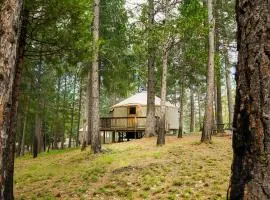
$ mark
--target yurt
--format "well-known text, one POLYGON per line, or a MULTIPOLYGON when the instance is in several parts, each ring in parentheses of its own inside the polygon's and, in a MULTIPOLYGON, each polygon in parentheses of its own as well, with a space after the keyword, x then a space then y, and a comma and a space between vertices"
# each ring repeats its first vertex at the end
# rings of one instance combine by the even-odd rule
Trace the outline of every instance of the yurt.
MULTIPOLYGON (((130 127, 145 128, 146 121, 147 105, 147 93, 145 90, 144 92, 138 93, 112 106, 112 113, 111 111, 112 118, 117 119, 111 125, 112 127, 117 128, 126 127, 130 127)), ((178 107, 177 107, 169 102, 166 102, 166 115, 165 119, 166 129, 167 132, 171 132, 178 130, 179 126, 179 116, 178 107)), ((155 101, 156 115, 157 119, 159 118, 160 114, 160 110, 161 100, 159 97, 155 97, 155 101)))

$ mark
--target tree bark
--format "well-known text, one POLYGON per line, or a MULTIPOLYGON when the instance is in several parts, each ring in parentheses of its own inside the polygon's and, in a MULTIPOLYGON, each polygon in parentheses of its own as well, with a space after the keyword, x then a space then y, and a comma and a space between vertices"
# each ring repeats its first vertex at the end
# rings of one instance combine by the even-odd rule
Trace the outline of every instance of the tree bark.
POLYGON ((182 138, 183 136, 183 126, 184 110, 184 97, 185 93, 184 86, 183 81, 180 87, 180 92, 179 101, 180 105, 179 114, 179 123, 178 138, 182 138))
POLYGON ((202 129, 201 118, 201 109, 200 96, 200 92, 198 88, 197 93, 197 99, 198 103, 197 101, 198 105, 198 116, 199 120, 198 118, 199 126, 199 131, 203 130, 202 129))
POLYGON ((62 112, 63 120, 62 130, 61 143, 61 149, 64 149, 65 138, 66 122, 66 114, 67 116, 66 109, 66 102, 67 86, 67 75, 63 75, 65 76, 64 79, 64 93, 63 108, 63 114, 62 112))
MULTIPOLYGON (((222 100, 221 81, 221 69, 220 60, 218 60, 219 62, 218 66, 216 68, 216 78, 215 82, 216 88, 216 119, 217 131, 218 133, 222 133, 224 132, 223 125, 223 115, 222 104, 222 100)), ((219 15, 220 15, 220 7, 219 3, 221 3, 217 1, 215 6, 216 10, 217 20, 217 24, 215 34, 216 43, 215 52, 220 55, 221 58, 219 47, 220 47, 220 36, 219 31, 221 30, 217 29, 221 27, 217 27, 220 23, 219 15)))
POLYGON ((229 116, 229 127, 232 131, 233 115, 233 100, 232 89, 231 84, 232 86, 231 73, 231 69, 228 57, 228 51, 226 48, 225 57, 225 63, 226 77, 226 81, 227 97, 228 106, 229 116))
POLYGON ((91 135, 92 127, 92 116, 91 118, 92 114, 92 69, 90 69, 88 73, 88 79, 87 98, 88 96, 87 101, 87 107, 88 105, 87 112, 87 131, 85 133, 85 137, 84 137, 86 141, 85 140, 86 144, 86 145, 90 145, 91 143, 91 137, 92 133, 91 135))
POLYGON ((202 132, 201 142, 203 142, 207 143, 211 142, 212 123, 213 113, 213 104, 214 96, 213 98, 214 86, 214 37, 214 33, 215 29, 214 26, 215 24, 213 14, 213 5, 212 0, 208 0, 207 4, 208 6, 208 22, 210 27, 209 28, 209 51, 208 60, 207 81, 207 88, 206 103, 204 119, 203 131, 202 132))
POLYGON ((270 100, 269 96, 270 90, 270 27, 270 1, 266 0, 237 0, 236 7, 238 31, 238 49, 239 55, 236 73, 236 81, 237 85, 235 106, 233 140, 233 158, 231 184, 230 199, 270 199, 270 172, 269 168, 270 158, 270 100))
MULTIPOLYGON (((42 152, 43 145, 43 141, 42 126, 42 121, 39 111, 36 111, 35 118, 35 133, 34 137, 33 154, 33 158, 36 158, 40 152, 42 152)), ((40 104, 37 104, 37 109, 40 109, 40 104)))
POLYGON ((80 84, 79 88, 80 86, 79 93, 79 102, 78 117, 77 129, 76 140, 76 147, 80 146, 79 145, 79 142, 80 128, 81 115, 82 99, 82 80, 83 80, 80 76, 80 84))
POLYGON ((41 109, 43 104, 42 101, 41 92, 42 86, 41 88, 42 78, 43 59, 42 54, 43 44, 41 44, 40 47, 39 58, 39 62, 37 65, 37 75, 36 79, 37 83, 35 90, 36 88, 36 97, 35 119, 35 127, 33 149, 33 158, 36 158, 38 155, 42 150, 43 142, 42 144, 43 139, 42 130, 42 126, 41 109))
POLYGON ((73 92, 72 105, 71 121, 71 126, 69 138, 69 142, 68 147, 71 148, 72 144, 71 146, 72 141, 73 129, 74 115, 75 103, 76 89, 77 75, 75 75, 74 78, 73 92))
POLYGON ((148 14, 149 12, 148 21, 148 74, 147 95, 147 113, 146 122, 145 135, 146 137, 150 137, 154 136, 156 132, 155 127, 156 127, 155 110, 155 51, 153 35, 154 14, 154 1, 152 0, 148 0, 148 14))
POLYGON ((16 100, 17 100, 16 91, 12 91, 16 88, 16 83, 14 83, 18 70, 17 68, 18 42, 20 34, 20 24, 21 18, 22 1, 14 0, 2 0, 0 3, 0 73, 0 144, 0 199, 14 199, 13 194, 13 177, 14 165, 15 143, 15 135, 14 128, 12 125, 13 121, 12 118, 14 119, 17 114, 11 111, 17 111, 17 107, 16 100))
POLYGON ((61 82, 61 78, 59 74, 58 77, 57 92, 56 107, 57 107, 56 110, 56 122, 55 126, 54 135, 52 149, 58 149, 58 140, 60 128, 60 119, 59 115, 60 99, 60 94, 61 82))
POLYGON ((100 153, 101 151, 101 139, 99 127, 99 120, 100 122, 99 115, 99 85, 99 34, 99 27, 100 7, 100 0, 94 0, 94 12, 93 33, 93 51, 92 72, 92 93, 91 91, 92 97, 92 111, 91 115, 92 119, 91 126, 91 148, 94 153, 100 153))
POLYGON ((11 177, 10 179, 6 179, 6 183, 5 184, 8 189, 9 187, 11 191, 7 193, 13 193, 13 183, 14 167, 15 145, 16 134, 17 118, 18 103, 21 78, 23 68, 24 64, 24 57, 26 42, 26 36, 28 20, 28 11, 24 10, 21 17, 22 24, 21 25, 21 31, 19 39, 18 55, 16 61, 16 65, 15 76, 12 91, 12 102, 10 116, 10 122, 8 132, 9 138, 8 142, 9 146, 9 152, 10 154, 8 164, 9 162, 8 170, 7 174, 8 173, 7 177, 11 177))
MULTIPOLYGON (((164 30, 165 40, 165 42, 163 46, 163 56, 162 75, 161 92, 161 96, 160 115, 160 125, 157 140, 157 145, 160 146, 165 145, 166 124, 166 106, 167 86, 167 79, 168 63, 169 43, 169 41, 166 34, 166 30, 164 30)), ((166 23, 168 19, 168 0, 165 0, 165 19, 164 28, 166 25, 166 23)))
POLYGON ((195 110, 194 95, 194 90, 191 86, 190 91, 190 131, 192 134, 195 130, 195 110))
MULTIPOLYGON (((213 112, 212 125, 212 129, 215 129, 216 131, 217 127, 217 121, 218 123, 217 114, 218 113, 217 106, 217 91, 216 78, 214 78, 214 97, 213 108, 213 112)), ((211 134, 216 134, 217 132, 213 133, 211 134)))
POLYGON ((216 108, 217 112, 217 114, 216 112, 217 118, 217 129, 218 133, 223 133, 224 131, 223 126, 224 128, 223 123, 223 118, 222 101, 222 97, 221 84, 221 80, 220 80, 221 78, 220 69, 218 69, 217 80, 216 85, 217 83, 217 105, 216 103, 217 109, 216 108))
POLYGON ((167 86, 167 78, 168 60, 168 42, 166 42, 166 43, 163 50, 163 60, 162 77, 161 96, 161 102, 160 121, 160 126, 157 141, 157 145, 160 146, 164 145, 165 143, 166 124, 166 104, 167 86))
POLYGON ((24 119, 23 125, 23 129, 21 143, 20 152, 20 156, 24 156, 25 148, 25 139, 27 124, 28 119, 29 105, 30 98, 28 95, 27 100, 27 102, 25 114, 24 119))

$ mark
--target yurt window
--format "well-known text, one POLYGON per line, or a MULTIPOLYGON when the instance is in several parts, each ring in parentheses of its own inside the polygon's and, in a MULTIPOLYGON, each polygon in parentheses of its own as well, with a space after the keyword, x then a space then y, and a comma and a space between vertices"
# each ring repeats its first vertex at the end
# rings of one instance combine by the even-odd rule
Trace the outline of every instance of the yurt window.
POLYGON ((131 106, 130 108, 129 106, 129 114, 136 114, 136 107, 135 106, 131 106))

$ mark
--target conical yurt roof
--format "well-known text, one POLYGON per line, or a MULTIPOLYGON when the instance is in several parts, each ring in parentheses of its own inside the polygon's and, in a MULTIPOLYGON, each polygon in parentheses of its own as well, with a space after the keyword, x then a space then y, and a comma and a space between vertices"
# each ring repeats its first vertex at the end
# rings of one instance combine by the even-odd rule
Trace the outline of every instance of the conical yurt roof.
MULTIPOLYGON (((147 104, 147 91, 142 91, 144 92, 138 93, 122 101, 117 104, 116 104, 111 108, 127 106, 137 105, 146 106, 147 104)), ((159 97, 155 97, 155 104, 156 106, 160 106, 161 103, 161 99, 159 97)), ((177 107, 167 101, 166 104, 167 107, 177 107)))

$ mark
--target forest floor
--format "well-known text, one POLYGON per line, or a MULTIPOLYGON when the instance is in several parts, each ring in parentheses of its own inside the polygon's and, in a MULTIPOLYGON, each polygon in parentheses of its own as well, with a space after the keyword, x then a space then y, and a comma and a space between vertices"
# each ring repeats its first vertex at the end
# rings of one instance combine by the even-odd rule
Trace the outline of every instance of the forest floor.
POLYGON ((42 153, 37 159, 33 159, 29 156, 31 155, 16 159, 15 168, 15 193, 16 199, 94 199, 98 200, 135 199, 183 199, 194 200, 199 199, 203 200, 208 199, 226 199, 226 195, 229 184, 231 160, 232 160, 231 137, 213 137, 213 144, 199 144, 200 139, 199 135, 190 135, 178 140, 175 136, 168 136, 166 139, 167 144, 163 147, 156 147, 156 138, 146 138, 139 140, 121 143, 103 145, 104 153, 97 155, 91 154, 89 150, 82 152, 78 149, 72 149, 60 151, 52 151, 48 153, 42 153))

